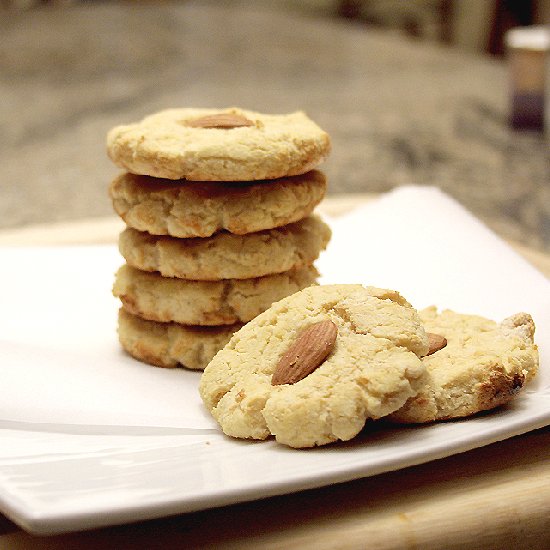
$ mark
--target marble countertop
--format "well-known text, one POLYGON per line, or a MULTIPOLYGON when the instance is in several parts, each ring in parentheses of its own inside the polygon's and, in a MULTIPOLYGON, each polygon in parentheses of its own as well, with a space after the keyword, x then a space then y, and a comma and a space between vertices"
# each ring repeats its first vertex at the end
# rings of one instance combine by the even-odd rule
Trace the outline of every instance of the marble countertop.
POLYGON ((0 11, 2 50, 0 57, 0 229, 30 224, 109 215, 113 211, 107 196, 107 186, 117 170, 105 156, 105 133, 116 124, 131 122, 159 109, 177 106, 238 106, 272 113, 303 109, 332 135, 333 153, 322 169, 328 174, 330 194, 382 192, 405 183, 440 186, 504 237, 543 251, 550 251, 550 168, 547 140, 538 134, 512 132, 508 127, 508 70, 505 60, 476 56, 346 21, 270 8, 267 4, 235 1, 148 4, 81 4, 63 8, 46 8, 23 12, 0 11))

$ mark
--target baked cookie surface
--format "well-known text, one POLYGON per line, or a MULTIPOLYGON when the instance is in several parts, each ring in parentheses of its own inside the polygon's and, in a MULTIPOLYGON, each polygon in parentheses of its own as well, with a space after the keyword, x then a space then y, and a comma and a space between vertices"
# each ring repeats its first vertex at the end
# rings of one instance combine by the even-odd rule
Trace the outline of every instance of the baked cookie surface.
POLYGON ((170 181, 125 173, 114 179, 109 190, 114 209, 129 227, 157 235, 169 235, 182 238, 207 237, 222 230, 241 235, 282 226, 299 220, 308 216, 324 197, 327 185, 325 177, 321 171, 313 170, 303 175, 254 183, 235 183, 170 181))
POLYGON ((533 341, 535 326, 530 314, 520 313, 509 317, 500 323, 478 316, 461 314, 445 309, 440 314, 434 306, 419 312, 427 332, 439 334, 447 340, 446 346, 423 359, 428 374, 426 385, 398 411, 391 415, 390 420, 406 423, 421 423, 467 416, 507 403, 521 390, 525 382, 534 377, 538 369, 538 351, 533 341))
POLYGON ((312 216, 284 227, 243 235, 236 235, 226 232, 218 233, 208 238, 197 238, 181 239, 165 236, 155 236, 129 228, 122 232, 119 239, 119 249, 128 264, 143 271, 159 271, 163 276, 197 280, 248 279, 282 272, 312 264, 327 245, 331 234, 330 228, 317 216, 312 216))
POLYGON ((145 319, 162 322, 175 322, 187 325, 224 325, 249 321, 279 300, 315 283, 318 273, 314 267, 308 266, 279 274, 251 279, 228 279, 221 281, 194 281, 165 277, 157 273, 144 272, 124 264, 117 272, 112 293, 119 298, 127 311, 145 319))
POLYGON ((196 181, 247 181, 279 178, 291 175, 303 174, 318 165, 330 152, 329 135, 302 112, 280 115, 269 115, 236 108, 220 109, 201 109, 184 108, 165 110, 147 117, 138 123, 114 127, 107 135, 107 153, 116 165, 132 173, 170 179, 184 179, 196 181))
MULTIPOLYGON (((227 435, 240 438, 266 439, 271 433, 281 443, 294 447, 310 447, 353 438, 363 427, 367 419, 380 418, 400 408, 423 385, 425 369, 419 357, 428 351, 428 339, 416 311, 397 292, 356 285, 328 285, 311 287, 280 301, 239 330, 204 370, 199 387, 202 400, 227 435), (334 346, 324 361, 308 375, 294 383, 273 383, 273 376, 286 353, 311 328, 327 322, 335 325, 337 332, 334 346)), ((309 342, 306 349, 315 351, 315 342, 309 342)))
POLYGON ((182 366, 190 369, 203 370, 214 356, 230 339, 233 334, 242 326, 241 324, 212 327, 188 326, 175 323, 163 323, 146 320, 127 312, 122 307, 119 311, 118 324, 118 334, 121 345, 130 355, 139 360, 160 367, 170 368, 182 366))

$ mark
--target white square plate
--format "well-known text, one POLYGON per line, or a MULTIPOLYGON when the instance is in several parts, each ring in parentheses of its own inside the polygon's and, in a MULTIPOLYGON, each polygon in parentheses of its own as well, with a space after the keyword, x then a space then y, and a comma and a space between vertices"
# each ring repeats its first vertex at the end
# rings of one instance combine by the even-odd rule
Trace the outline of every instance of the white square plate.
POLYGON ((1 249, 0 322, 0 510, 29 531, 42 534, 90 528, 181 513, 351 480, 437 459, 517 435, 550 424, 549 336, 550 332, 550 283, 452 200, 433 189, 406 188, 332 223, 335 237, 319 263, 324 282, 359 282, 398 289, 418 308, 432 303, 498 319, 524 309, 535 318, 541 357, 541 376, 510 406, 467 420, 420 427, 389 428, 370 425, 354 441, 308 450, 293 450, 270 441, 254 442, 226 439, 203 409, 195 391, 201 373, 151 368, 123 355, 116 341, 116 302, 110 294, 113 273, 121 262, 115 247, 8 248, 1 249))

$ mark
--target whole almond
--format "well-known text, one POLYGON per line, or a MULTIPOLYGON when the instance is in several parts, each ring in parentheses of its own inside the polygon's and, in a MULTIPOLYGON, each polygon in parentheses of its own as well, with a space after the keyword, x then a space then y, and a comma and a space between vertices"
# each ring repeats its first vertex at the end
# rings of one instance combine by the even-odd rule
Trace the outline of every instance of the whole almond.
POLYGON ((298 337, 282 357, 276 367, 271 380, 271 385, 293 384, 301 380, 310 374, 323 363, 332 350, 335 344, 338 330, 336 324, 329 320, 325 320, 311 325, 299 333, 298 337))
POLYGON ((210 128, 229 129, 239 127, 253 126, 254 122, 239 114, 223 113, 218 113, 216 114, 208 115, 192 120, 187 121, 186 125, 190 127, 203 128, 210 128))
POLYGON ((438 351, 446 346, 447 342, 446 338, 440 335, 433 333, 427 333, 428 338, 429 342, 429 349, 426 356, 430 355, 438 351))

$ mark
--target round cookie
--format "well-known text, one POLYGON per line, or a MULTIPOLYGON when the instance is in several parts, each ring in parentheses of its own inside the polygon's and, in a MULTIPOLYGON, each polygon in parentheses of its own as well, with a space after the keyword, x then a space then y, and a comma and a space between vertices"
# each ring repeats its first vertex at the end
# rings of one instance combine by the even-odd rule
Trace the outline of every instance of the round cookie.
POLYGON ((170 368, 182 366, 190 369, 203 370, 214 356, 230 339, 233 334, 242 326, 241 324, 212 327, 188 326, 175 323, 161 323, 143 319, 128 312, 121 308, 119 312, 118 325, 118 334, 121 345, 130 355, 139 360, 156 366, 170 368))
POLYGON ((121 233, 119 240, 119 249, 127 264, 144 271, 159 271, 162 276, 196 280, 247 279, 288 271, 295 268, 311 265, 328 243, 331 233, 330 229, 318 216, 311 216, 300 221, 283 227, 244 235, 235 235, 224 231, 207 238, 197 238, 181 239, 165 236, 155 236, 128 228, 121 233))
POLYGON ((228 279, 221 281, 191 281, 182 279, 163 277, 159 274, 141 271, 124 264, 117 272, 113 289, 113 294, 120 299, 126 310, 145 319, 163 322, 175 322, 188 325, 222 325, 249 321, 272 305, 272 303, 315 283, 318 273, 312 265, 283 273, 251 279, 228 279))
POLYGON ((447 340, 446 346, 423 359, 428 375, 426 385, 399 410, 389 417, 393 421, 403 423, 422 423, 468 416, 484 410, 488 410, 509 402, 521 389, 526 381, 534 377, 538 369, 538 353, 533 341, 535 327, 531 316, 525 313, 513 315, 499 324, 479 316, 461 314, 448 310, 439 313, 434 306, 419 312, 427 332, 439 334, 447 340))
POLYGON ((330 153, 330 137, 302 112, 280 115, 269 115, 236 108, 221 109, 201 109, 184 108, 165 110, 147 117, 137 123, 115 127, 107 135, 107 153, 116 165, 132 173, 175 180, 182 179, 197 181, 247 181, 282 178, 286 176, 303 174, 321 163, 330 153))
MULTIPOLYGON (((428 352, 428 339, 416 311, 397 292, 356 285, 328 285, 311 287, 280 301, 239 330, 204 370, 199 387, 202 400, 227 435, 240 438, 266 439, 271 433, 281 443, 294 447, 310 447, 353 438, 360 432, 367 420, 383 417, 399 408, 423 386, 425 369, 419 357, 428 352), (307 331, 328 322, 337 327, 335 344, 324 361, 312 372, 295 383, 272 383, 279 364, 307 331)), ((302 357, 313 355, 325 342, 320 338, 304 345, 302 357)))
POLYGON ((324 197, 326 190, 326 179, 322 172, 314 170, 303 175, 249 184, 241 182, 237 183, 170 181, 125 173, 120 175, 112 182, 109 192, 115 212, 132 228, 158 235, 169 235, 180 238, 207 237, 222 230, 241 235, 282 226, 299 220, 311 214, 315 207, 324 197))

